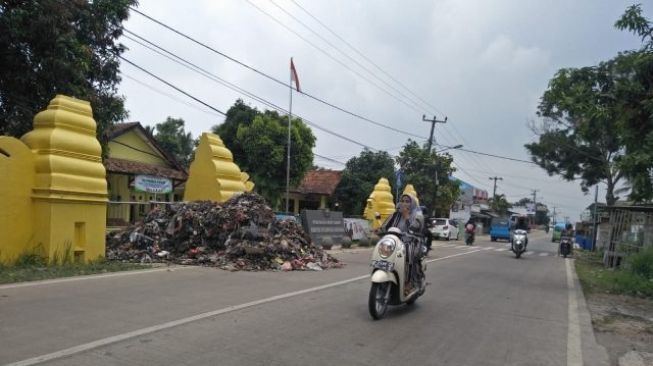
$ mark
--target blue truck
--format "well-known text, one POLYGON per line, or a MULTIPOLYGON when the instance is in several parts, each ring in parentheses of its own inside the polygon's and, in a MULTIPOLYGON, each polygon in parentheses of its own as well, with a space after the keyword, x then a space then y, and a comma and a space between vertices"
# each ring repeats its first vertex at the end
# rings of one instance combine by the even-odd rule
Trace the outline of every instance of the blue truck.
POLYGON ((511 237, 511 227, 509 218, 501 217, 497 218, 493 218, 491 222, 490 233, 491 241, 496 241, 499 239, 504 239, 510 241, 511 237))

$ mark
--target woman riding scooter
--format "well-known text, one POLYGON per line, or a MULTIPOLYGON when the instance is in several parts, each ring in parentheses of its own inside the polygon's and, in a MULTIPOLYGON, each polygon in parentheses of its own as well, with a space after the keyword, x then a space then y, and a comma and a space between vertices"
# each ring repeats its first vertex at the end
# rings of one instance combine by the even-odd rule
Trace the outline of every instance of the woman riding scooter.
MULTIPOLYGON (((421 210, 417 204, 416 200, 412 195, 404 193, 401 197, 396 211, 385 221, 381 227, 381 232, 387 232, 391 227, 395 227, 401 230, 402 233, 407 233, 411 232, 417 235, 422 235, 424 224, 424 218, 421 210)), ((414 284, 409 281, 405 286, 405 291, 410 292, 414 284)), ((407 270, 409 274, 413 273, 416 269, 409 266, 407 270)), ((419 253, 425 253, 426 251, 420 243, 419 253)), ((419 261, 410 260, 408 264, 419 263, 419 261)), ((410 280, 413 276, 409 276, 405 277, 410 280)))

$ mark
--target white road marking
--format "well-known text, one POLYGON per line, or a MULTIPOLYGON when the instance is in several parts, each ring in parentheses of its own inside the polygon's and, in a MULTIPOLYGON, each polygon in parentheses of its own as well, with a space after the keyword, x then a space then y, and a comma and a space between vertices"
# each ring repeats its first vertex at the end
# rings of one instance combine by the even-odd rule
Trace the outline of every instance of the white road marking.
POLYGON ((174 271, 192 268, 199 268, 195 266, 171 266, 166 268, 144 269, 131 271, 117 272, 105 274, 99 274, 79 276, 66 278, 26 282, 4 285, 0 285, 0 290, 34 286, 43 285, 47 285, 79 281, 93 279, 97 279, 117 277, 150 273, 166 271, 174 271))
POLYGON ((578 311, 577 292, 575 288, 575 273, 571 266, 574 264, 572 260, 565 260, 568 290, 568 324, 567 347, 567 366, 583 366, 583 361, 581 345, 581 335, 578 311))
POLYGON ((549 254, 550 253, 543 252, 538 255, 542 257, 544 256, 548 256, 549 254))
POLYGON ((531 255, 535 253, 532 251, 527 251, 523 254, 526 255, 531 255))
POLYGON ((509 249, 505 248, 497 248, 499 249, 495 249, 495 251, 500 252, 506 251, 509 249))
MULTIPOLYGON (((118 342, 186 324, 200 320, 268 303, 292 297, 323 290, 370 278, 368 274, 345 280, 306 289, 261 299, 238 305, 230 306, 220 309, 164 323, 101 339, 69 348, 51 353, 4 365, 5 366, 27 366, 34 365, 70 356, 118 342)), ((425 261, 429 263, 474 253, 481 251, 480 249, 466 252, 429 260, 425 261)))

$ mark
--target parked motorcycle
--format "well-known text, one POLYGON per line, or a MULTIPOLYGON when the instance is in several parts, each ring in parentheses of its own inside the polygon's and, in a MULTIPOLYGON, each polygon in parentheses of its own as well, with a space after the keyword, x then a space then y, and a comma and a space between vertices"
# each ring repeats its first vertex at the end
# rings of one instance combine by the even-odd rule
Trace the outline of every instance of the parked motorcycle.
POLYGON ((520 229, 516 229, 513 234, 511 245, 511 249, 515 254, 516 258, 520 258, 521 255, 526 251, 528 238, 527 237, 527 231, 520 229))
POLYGON ((566 257, 572 254, 572 241, 570 237, 562 237, 560 241, 559 247, 558 250, 558 255, 562 255, 565 259, 566 257))
POLYGON ((369 292, 368 305, 370 314, 374 320, 380 319, 385 315, 388 305, 413 304, 419 296, 424 294, 426 287, 425 275, 426 265, 424 261, 423 238, 409 233, 403 233, 397 228, 392 227, 378 242, 373 250, 371 264, 372 268, 371 280, 372 284, 369 292))

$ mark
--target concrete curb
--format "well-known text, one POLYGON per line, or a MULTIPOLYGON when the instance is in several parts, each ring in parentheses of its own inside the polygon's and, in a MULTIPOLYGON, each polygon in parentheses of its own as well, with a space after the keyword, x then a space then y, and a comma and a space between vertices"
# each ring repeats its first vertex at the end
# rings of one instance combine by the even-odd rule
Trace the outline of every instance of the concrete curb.
POLYGON ((609 357, 606 349, 602 345, 598 344, 596 340, 589 310, 587 306, 583 290, 577 275, 574 262, 571 267, 573 276, 574 286, 579 290, 576 294, 579 322, 581 329, 581 346, 583 358, 583 364, 589 366, 600 365, 609 366, 609 357))

